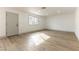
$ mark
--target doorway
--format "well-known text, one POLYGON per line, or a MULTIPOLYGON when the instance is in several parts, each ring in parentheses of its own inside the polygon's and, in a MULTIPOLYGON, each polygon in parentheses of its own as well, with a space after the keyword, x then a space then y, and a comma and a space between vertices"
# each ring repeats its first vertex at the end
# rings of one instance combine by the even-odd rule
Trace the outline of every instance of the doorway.
POLYGON ((19 32, 18 25, 18 14, 10 12, 6 12, 6 36, 18 35, 18 30, 19 32))

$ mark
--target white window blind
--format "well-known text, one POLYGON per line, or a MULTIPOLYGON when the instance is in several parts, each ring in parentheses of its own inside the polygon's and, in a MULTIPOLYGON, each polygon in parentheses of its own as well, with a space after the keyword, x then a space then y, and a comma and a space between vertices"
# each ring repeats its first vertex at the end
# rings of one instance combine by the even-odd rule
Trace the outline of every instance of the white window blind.
POLYGON ((39 23, 39 22, 37 17, 29 16, 29 24, 31 25, 35 25, 39 23))

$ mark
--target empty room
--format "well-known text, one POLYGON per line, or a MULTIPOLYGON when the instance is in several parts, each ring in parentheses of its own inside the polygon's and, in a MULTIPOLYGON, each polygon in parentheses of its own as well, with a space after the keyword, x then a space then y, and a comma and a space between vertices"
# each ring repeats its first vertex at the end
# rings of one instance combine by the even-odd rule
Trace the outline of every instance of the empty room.
POLYGON ((75 7, 0 7, 0 51, 79 51, 79 8, 75 7))

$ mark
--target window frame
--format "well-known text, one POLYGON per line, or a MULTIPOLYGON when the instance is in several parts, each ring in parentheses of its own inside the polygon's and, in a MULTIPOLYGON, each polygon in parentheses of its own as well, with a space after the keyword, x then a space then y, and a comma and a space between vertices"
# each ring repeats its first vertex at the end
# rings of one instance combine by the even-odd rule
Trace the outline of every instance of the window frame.
POLYGON ((39 24, 39 18, 34 16, 29 16, 28 22, 29 20, 28 24, 29 22, 29 25, 35 25, 39 24))

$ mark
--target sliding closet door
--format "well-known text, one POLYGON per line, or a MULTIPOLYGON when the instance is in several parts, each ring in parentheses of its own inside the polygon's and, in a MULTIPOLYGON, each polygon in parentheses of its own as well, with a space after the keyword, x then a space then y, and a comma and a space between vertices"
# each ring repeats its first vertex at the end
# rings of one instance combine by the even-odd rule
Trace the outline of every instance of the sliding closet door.
POLYGON ((6 35, 9 36, 13 35, 17 35, 19 30, 18 29, 18 14, 9 12, 6 12, 6 35))

